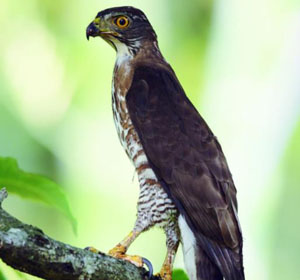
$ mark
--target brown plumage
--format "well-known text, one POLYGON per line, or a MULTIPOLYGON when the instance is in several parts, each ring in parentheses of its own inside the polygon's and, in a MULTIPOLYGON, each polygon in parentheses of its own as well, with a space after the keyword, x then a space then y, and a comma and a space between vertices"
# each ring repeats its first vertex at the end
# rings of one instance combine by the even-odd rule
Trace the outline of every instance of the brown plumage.
POLYGON ((244 280, 242 253, 242 236, 237 214, 236 190, 225 158, 220 145, 208 126, 187 97, 170 65, 165 61, 159 50, 155 33, 146 17, 141 11, 131 7, 119 7, 102 11, 97 15, 96 19, 87 29, 87 36, 100 36, 110 43, 117 51, 117 59, 114 72, 112 95, 114 118, 120 140, 127 154, 137 170, 140 186, 137 221, 132 232, 110 252, 114 256, 126 259, 140 265, 136 260, 125 254, 129 246, 139 234, 154 225, 162 227, 166 232, 168 253, 160 274, 166 280, 171 280, 171 270, 178 244, 182 242, 187 269, 191 280, 244 280), (128 25, 118 26, 120 20, 128 25))
POLYGON ((168 71, 154 66, 141 66, 135 69, 135 74, 126 98, 130 115, 134 126, 137 131, 150 164, 163 187, 186 220, 196 237, 197 242, 211 259, 220 264, 220 270, 227 279, 242 279, 242 238, 236 214, 236 190, 222 150, 216 138, 186 96, 172 70, 168 71), (236 277, 232 278, 233 273, 237 273, 236 277))

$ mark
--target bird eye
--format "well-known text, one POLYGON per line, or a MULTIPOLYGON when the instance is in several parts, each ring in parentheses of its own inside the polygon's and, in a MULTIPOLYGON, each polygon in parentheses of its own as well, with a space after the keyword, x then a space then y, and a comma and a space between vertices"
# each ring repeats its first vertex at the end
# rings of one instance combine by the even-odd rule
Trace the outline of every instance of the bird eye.
POLYGON ((124 16, 119 16, 119 17, 115 19, 115 24, 120 28, 126 28, 128 26, 129 22, 128 18, 124 16))

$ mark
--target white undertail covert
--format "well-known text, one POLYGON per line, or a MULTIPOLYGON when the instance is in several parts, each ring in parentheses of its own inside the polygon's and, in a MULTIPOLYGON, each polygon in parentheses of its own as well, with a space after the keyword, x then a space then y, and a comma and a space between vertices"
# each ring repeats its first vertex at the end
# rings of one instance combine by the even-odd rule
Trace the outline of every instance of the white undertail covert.
POLYGON ((190 280, 197 280, 196 258, 195 256, 196 242, 195 236, 189 227, 185 219, 182 215, 179 215, 179 217, 178 221, 181 234, 181 238, 185 267, 187 271, 190 280))

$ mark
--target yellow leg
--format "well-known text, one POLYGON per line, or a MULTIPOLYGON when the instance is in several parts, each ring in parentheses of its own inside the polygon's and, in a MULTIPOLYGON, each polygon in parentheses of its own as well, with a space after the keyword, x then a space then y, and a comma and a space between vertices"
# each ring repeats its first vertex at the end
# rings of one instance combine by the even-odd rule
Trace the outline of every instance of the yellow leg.
POLYGON ((137 238, 140 233, 140 232, 135 231, 131 231, 123 240, 112 249, 108 252, 109 255, 114 257, 117 258, 126 260, 130 262, 139 267, 141 267, 143 266, 143 262, 142 257, 134 255, 132 256, 126 254, 127 251, 132 242, 137 238))
POLYGON ((168 249, 167 254, 162 267, 160 271, 157 276, 159 276, 164 280, 172 280, 172 272, 173 264, 175 259, 176 251, 177 253, 178 243, 174 248, 170 249, 168 249))

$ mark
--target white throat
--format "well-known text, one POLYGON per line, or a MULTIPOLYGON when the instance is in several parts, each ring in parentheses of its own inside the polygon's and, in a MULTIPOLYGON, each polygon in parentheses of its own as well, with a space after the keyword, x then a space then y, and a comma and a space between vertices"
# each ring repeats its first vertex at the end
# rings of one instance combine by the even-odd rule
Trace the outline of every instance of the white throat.
POLYGON ((125 63, 126 65, 133 57, 133 56, 128 47, 125 44, 118 42, 114 44, 116 45, 117 51, 117 55, 116 62, 116 66, 119 67, 125 63))

